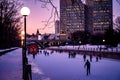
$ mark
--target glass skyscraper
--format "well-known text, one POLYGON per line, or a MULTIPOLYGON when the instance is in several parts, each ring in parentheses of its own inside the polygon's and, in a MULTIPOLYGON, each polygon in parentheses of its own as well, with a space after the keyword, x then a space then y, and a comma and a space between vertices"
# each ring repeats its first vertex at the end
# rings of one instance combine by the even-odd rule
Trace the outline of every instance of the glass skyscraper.
POLYGON ((113 16, 112 11, 113 11, 112 8, 112 0, 86 0, 86 4, 88 12, 86 13, 87 15, 87 20, 86 18, 87 22, 87 26, 85 27, 88 27, 91 33, 91 30, 93 34, 98 34, 96 33, 104 34, 107 29, 113 28, 113 20, 112 16, 113 18, 112 14, 113 16))
POLYGON ((67 38, 70 37, 70 34, 76 31, 84 31, 85 29, 85 5, 80 1, 82 0, 74 0, 74 2, 73 2, 70 0, 60 0, 60 32, 61 36, 63 36, 67 38))
POLYGON ((112 0, 85 0, 85 4, 83 4, 81 0, 60 0, 60 32, 61 36, 63 36, 67 38, 71 35, 71 33, 75 32, 76 31, 85 31, 90 33, 91 34, 95 35, 101 33, 99 34, 104 34, 107 29, 113 28, 113 19, 112 0))

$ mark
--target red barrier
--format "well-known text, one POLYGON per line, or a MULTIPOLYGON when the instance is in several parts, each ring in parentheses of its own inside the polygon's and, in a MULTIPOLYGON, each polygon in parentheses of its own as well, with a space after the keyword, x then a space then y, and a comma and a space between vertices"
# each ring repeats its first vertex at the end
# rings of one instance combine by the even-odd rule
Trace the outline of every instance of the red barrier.
POLYGON ((31 44, 28 48, 28 53, 33 54, 37 54, 39 51, 39 46, 36 44, 31 44))

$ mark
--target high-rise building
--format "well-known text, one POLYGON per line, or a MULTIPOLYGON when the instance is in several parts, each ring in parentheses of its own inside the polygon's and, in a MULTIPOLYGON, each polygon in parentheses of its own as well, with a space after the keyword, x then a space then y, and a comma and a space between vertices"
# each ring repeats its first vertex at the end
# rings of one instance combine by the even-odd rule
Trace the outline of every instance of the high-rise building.
POLYGON ((60 32, 61 36, 63 36, 67 38, 71 35, 70 34, 76 31, 86 31, 94 35, 100 33, 100 34, 104 34, 107 29, 109 29, 113 28, 113 18, 112 14, 113 16, 112 4, 112 0, 84 0, 86 1, 84 5, 81 0, 60 0, 60 32))
POLYGON ((72 33, 76 31, 84 31, 85 29, 85 5, 83 4, 81 0, 72 0, 74 1, 70 0, 60 0, 60 32, 61 36, 63 36, 67 38, 69 38, 71 33, 72 33))
POLYGON ((87 18, 86 21, 86 26, 91 33, 91 30, 93 34, 102 33, 104 34, 107 28, 108 29, 113 28, 113 23, 112 10, 113 12, 112 7, 112 0, 86 0, 86 5, 87 9, 85 10, 87 10, 86 17, 87 18))
POLYGON ((92 33, 93 32, 92 27, 93 29, 93 0, 86 0, 86 4, 85 8, 86 6, 85 11, 85 20, 86 28, 85 28, 87 32, 92 33))

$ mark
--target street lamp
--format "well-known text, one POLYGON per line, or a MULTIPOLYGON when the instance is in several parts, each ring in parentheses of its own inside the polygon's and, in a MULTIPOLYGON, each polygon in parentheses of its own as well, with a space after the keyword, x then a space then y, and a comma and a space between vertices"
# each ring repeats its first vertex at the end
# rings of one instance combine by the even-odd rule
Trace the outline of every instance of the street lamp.
POLYGON ((30 13, 30 9, 28 7, 25 7, 21 8, 21 13, 24 17, 24 47, 26 51, 26 15, 27 17, 30 13))
POLYGON ((23 64, 23 79, 26 80, 26 72, 27 74, 26 70, 26 66, 28 63, 27 57, 26 54, 26 15, 27 17, 30 13, 30 11, 28 7, 24 7, 20 9, 22 10, 20 11, 22 15, 24 18, 24 43, 23 41, 24 45, 22 54, 23 64))
POLYGON ((103 44, 105 41, 105 39, 103 39, 103 44))
POLYGON ((30 9, 28 7, 25 7, 21 8, 21 14, 24 16, 28 16, 30 13, 30 9))
MULTIPOLYGON (((30 13, 30 9, 28 7, 25 7, 21 8, 21 13, 24 17, 24 45, 25 51, 26 49, 26 15, 27 17, 30 13)), ((26 51, 25 52, 25 58, 26 56, 26 51)))

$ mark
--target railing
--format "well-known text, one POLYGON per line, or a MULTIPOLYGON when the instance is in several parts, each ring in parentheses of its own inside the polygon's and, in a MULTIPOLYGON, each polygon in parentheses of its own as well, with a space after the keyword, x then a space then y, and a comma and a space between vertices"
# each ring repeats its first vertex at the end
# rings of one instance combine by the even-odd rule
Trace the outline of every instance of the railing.
POLYGON ((51 48, 62 49, 75 50, 89 51, 102 52, 109 52, 116 53, 120 53, 120 48, 119 47, 113 48, 104 48, 92 47, 94 48, 87 47, 73 46, 61 46, 57 47, 49 47, 51 48))

